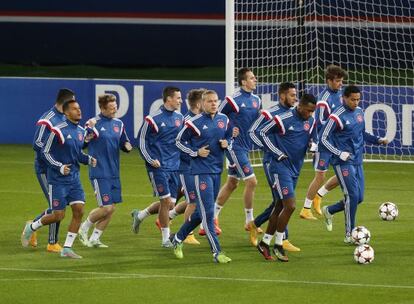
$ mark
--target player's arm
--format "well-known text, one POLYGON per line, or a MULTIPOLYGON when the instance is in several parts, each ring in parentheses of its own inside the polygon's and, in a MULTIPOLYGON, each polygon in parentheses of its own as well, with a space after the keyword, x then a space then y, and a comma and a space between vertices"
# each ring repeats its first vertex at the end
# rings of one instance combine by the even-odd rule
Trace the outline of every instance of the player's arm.
POLYGON ((161 166, 159 160, 154 157, 149 149, 150 138, 157 134, 159 130, 157 125, 153 118, 150 115, 146 116, 138 134, 138 146, 140 153, 146 162, 152 166, 157 168, 161 166))
POLYGON ((42 148, 42 153, 43 157, 46 161, 50 167, 57 171, 59 171, 62 175, 66 175, 65 172, 65 167, 69 167, 71 165, 65 165, 55 159, 51 153, 57 146, 63 144, 64 142, 64 138, 62 134, 60 133, 55 134, 55 132, 59 132, 57 131, 50 133, 48 138, 45 143, 45 144, 42 148))
POLYGON ((204 151, 206 148, 200 151, 192 146, 191 143, 191 138, 194 136, 200 136, 201 132, 200 131, 194 124, 191 120, 185 122, 184 126, 178 134, 176 138, 176 145, 180 151, 181 151, 191 156, 191 157, 195 157, 199 156, 199 152, 203 155, 204 155, 204 151))
POLYGON ((388 139, 379 137, 380 136, 376 136, 366 131, 365 127, 365 123, 364 122, 364 126, 363 135, 364 141, 373 144, 386 145, 389 143, 388 139))
POLYGON ((85 132, 83 149, 85 149, 92 140, 99 138, 99 132, 96 128, 96 126, 97 120, 94 118, 92 118, 88 120, 85 125, 85 132))
POLYGON ((260 127, 268 120, 272 118, 268 116, 271 114, 268 111, 262 110, 260 115, 255 121, 250 128, 248 132, 249 135, 251 139, 257 146, 261 148, 263 147, 263 143, 261 141, 259 137, 260 127))
POLYGON ((285 131, 284 125, 282 120, 279 115, 275 115, 272 120, 269 121, 265 123, 259 133, 261 141, 262 141, 264 146, 268 148, 276 157, 276 159, 280 161, 281 160, 285 159, 287 156, 280 150, 269 136, 271 133, 275 133, 279 132, 283 135, 285 131))
POLYGON ((221 148, 230 150, 232 149, 233 137, 234 133, 232 128, 230 127, 230 123, 227 117, 226 130, 226 131, 223 139, 219 140, 221 148))
POLYGON ((220 112, 227 115, 232 112, 239 113, 239 107, 234 99, 230 96, 226 96, 222 102, 220 104, 218 110, 220 112))
POLYGON ((344 161, 348 160, 351 156, 349 152, 347 151, 342 151, 337 148, 332 142, 330 139, 333 133, 343 130, 343 124, 340 118, 335 114, 331 114, 328 120, 322 129, 322 134, 320 140, 320 144, 321 144, 333 154, 337 156, 342 160, 344 161))
POLYGON ((119 148, 124 152, 128 153, 132 150, 132 146, 130 142, 129 138, 127 135, 124 124, 122 122, 122 131, 119 144, 119 148))
POLYGON ((318 144, 317 143, 318 140, 317 135, 316 120, 313 120, 313 123, 310 130, 309 129, 310 135, 309 152, 314 153, 317 151, 318 144))

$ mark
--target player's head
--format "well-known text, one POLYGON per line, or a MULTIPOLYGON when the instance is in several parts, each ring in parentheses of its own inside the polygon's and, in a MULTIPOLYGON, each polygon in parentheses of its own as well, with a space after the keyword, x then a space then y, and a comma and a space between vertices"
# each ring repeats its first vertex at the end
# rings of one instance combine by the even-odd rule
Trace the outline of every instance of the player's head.
POLYGON ((102 115, 109 118, 114 118, 116 114, 117 110, 117 106, 116 97, 112 94, 103 94, 105 95, 100 95, 98 98, 98 102, 102 115))
POLYGON ((163 93, 163 99, 164 105, 174 110, 178 110, 180 108, 182 101, 181 92, 179 88, 171 86, 169 86, 164 88, 163 93))
POLYGON ((67 88, 61 88, 58 92, 55 103, 58 110, 62 112, 62 107, 64 103, 70 100, 75 100, 75 93, 71 90, 67 88))
POLYGON ((310 118, 315 110, 316 108, 316 103, 317 101, 314 95, 310 94, 303 94, 300 100, 298 105, 297 110, 302 119, 306 120, 310 118))
POLYGON ((251 92, 256 89, 257 80, 256 77, 250 68, 240 68, 242 69, 238 70, 238 76, 237 74, 239 86, 243 88, 242 89, 248 92, 251 92))
POLYGON ((201 112, 202 108, 202 96, 206 89, 202 88, 198 89, 193 89, 188 92, 187 97, 188 102, 190 109, 194 114, 198 114, 201 112))
POLYGON ((331 90, 336 91, 340 90, 343 84, 343 80, 347 77, 347 72, 339 66, 331 64, 327 66, 325 74, 325 79, 328 86, 331 90))
POLYGON ((206 90, 202 95, 202 103, 203 109, 206 113, 210 114, 214 114, 217 113, 219 104, 219 101, 217 93, 213 90, 206 90))
POLYGON ((352 110, 356 110, 354 109, 358 106, 361 99, 361 92, 359 88, 357 86, 353 85, 346 86, 343 92, 343 97, 344 103, 352 110))
POLYGON ((63 113, 65 114, 66 118, 72 122, 77 123, 81 120, 82 116, 80 107, 77 101, 72 99, 73 100, 66 101, 62 106, 63 113))
POLYGON ((293 107, 294 105, 297 101, 297 95, 296 88, 294 84, 290 82, 284 82, 279 85, 278 93, 279 97, 279 100, 282 105, 286 107, 293 107))

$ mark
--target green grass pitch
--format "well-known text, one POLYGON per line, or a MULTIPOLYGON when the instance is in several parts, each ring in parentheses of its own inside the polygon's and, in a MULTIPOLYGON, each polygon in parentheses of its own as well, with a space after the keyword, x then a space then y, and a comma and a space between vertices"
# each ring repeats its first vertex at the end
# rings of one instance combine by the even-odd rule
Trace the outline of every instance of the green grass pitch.
MULTIPOLYGON (((28 145, 0 145, 0 228, 0 303, 160 303, 260 303, 264 302, 285 303, 414 303, 413 233, 414 229, 413 198, 414 165, 367 163, 365 167, 366 182, 365 201, 358 209, 357 224, 365 225, 372 233, 371 244, 375 251, 375 261, 369 265, 357 265, 353 260, 353 246, 343 244, 344 225, 343 214, 334 217, 334 232, 327 232, 322 220, 311 222, 299 219, 299 213, 307 187, 314 174, 309 163, 305 164, 297 188, 297 208, 289 224, 291 242, 300 247, 303 251, 289 254, 289 263, 266 262, 249 243, 247 233, 243 230, 244 214, 240 187, 221 212, 220 219, 223 234, 220 239, 223 249, 233 260, 229 265, 213 264, 207 241, 200 236, 201 246, 184 245, 184 260, 177 260, 171 250, 160 248, 160 234, 154 225, 155 217, 146 218, 138 235, 132 234, 130 226, 130 210, 144 207, 153 200, 144 165, 137 152, 122 156, 122 181, 124 202, 119 205, 111 223, 101 240, 111 247, 107 249, 87 249, 76 240, 74 247, 84 258, 80 260, 67 260, 46 252, 47 226, 39 231, 39 247, 35 249, 21 248, 20 235, 25 221, 37 215, 46 205, 33 171, 33 152, 28 145), (399 206, 400 217, 395 222, 384 222, 378 218, 378 207, 382 201, 393 201, 399 206)), ((255 207, 256 215, 269 203, 270 193, 264 178, 263 171, 260 167, 255 169, 259 184, 256 192, 255 207)), ((97 206, 88 180, 86 167, 82 167, 82 180, 87 197, 86 212, 97 206)), ((64 242, 70 210, 61 225, 60 240, 64 242)), ((326 196, 325 203, 337 200, 342 195, 338 189, 326 196)), ((172 223, 172 231, 176 231, 183 220, 181 215, 172 223)))

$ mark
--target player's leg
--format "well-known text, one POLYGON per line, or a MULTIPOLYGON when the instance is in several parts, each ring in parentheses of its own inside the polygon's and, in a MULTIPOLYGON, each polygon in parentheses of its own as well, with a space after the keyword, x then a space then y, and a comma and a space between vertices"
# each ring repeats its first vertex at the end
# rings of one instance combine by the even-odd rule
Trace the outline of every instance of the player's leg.
MULTIPOLYGON (((185 197, 186 206, 184 212, 184 222, 188 220, 193 213, 195 212, 196 208, 195 192, 194 181, 194 177, 189 174, 185 174, 187 175, 181 174, 179 175, 182 192, 185 197)), ((184 241, 184 243, 194 245, 199 245, 200 243, 196 238, 192 230, 188 235, 184 241)), ((201 223, 201 217, 200 220, 201 223)))
POLYGON ((72 218, 69 224, 68 230, 65 242, 62 250, 59 256, 66 258, 80 259, 83 258, 72 250, 73 244, 77 236, 81 223, 84 211, 84 199, 82 200, 71 201, 69 204, 72 210, 72 218))

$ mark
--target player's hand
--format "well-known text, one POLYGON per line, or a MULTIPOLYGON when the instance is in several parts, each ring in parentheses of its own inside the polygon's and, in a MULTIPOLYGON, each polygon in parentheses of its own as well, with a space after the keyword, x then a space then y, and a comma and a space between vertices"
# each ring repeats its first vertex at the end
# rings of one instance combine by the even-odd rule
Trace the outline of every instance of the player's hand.
POLYGON ((288 156, 284 154, 280 155, 277 159, 278 162, 279 160, 279 162, 284 160, 288 158, 288 156))
POLYGON ((232 136, 233 138, 237 137, 240 133, 240 131, 238 127, 234 127, 232 131, 232 136))
POLYGON ((210 150, 208 148, 209 146, 207 145, 202 147, 198 150, 197 154, 201 157, 206 157, 210 154, 210 150))
POLYGON ((94 118, 89 119, 86 123, 86 126, 92 128, 94 128, 97 122, 98 121, 94 118))
POLYGON ((96 159, 92 157, 91 156, 89 163, 90 166, 95 167, 96 167, 97 163, 97 159, 96 159))
POLYGON ((66 164, 62 166, 60 170, 60 172, 64 175, 69 175, 71 170, 70 168, 71 164, 66 164))
POLYGON ((126 151, 130 152, 133 148, 130 142, 126 142, 124 146, 126 150, 126 151))
POLYGON ((158 159, 154 160, 153 160, 151 164, 151 166, 153 166, 155 168, 160 168, 161 166, 161 165, 158 159))
POLYGON ((348 161, 346 160, 350 159, 351 155, 349 152, 344 152, 346 151, 342 152, 341 152, 339 156, 340 159, 344 161, 348 161))
POLYGON ((226 149, 229 145, 227 140, 226 139, 222 139, 220 140, 219 140, 221 148, 226 149))
POLYGON ((387 145, 389 142, 390 141, 386 138, 380 138, 378 141, 379 144, 382 145, 387 145))

